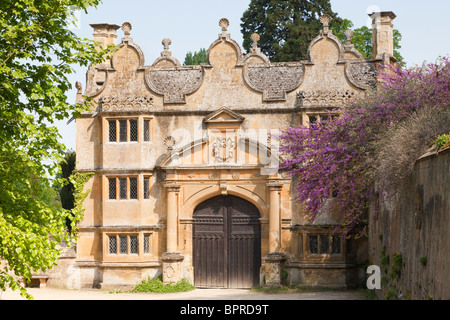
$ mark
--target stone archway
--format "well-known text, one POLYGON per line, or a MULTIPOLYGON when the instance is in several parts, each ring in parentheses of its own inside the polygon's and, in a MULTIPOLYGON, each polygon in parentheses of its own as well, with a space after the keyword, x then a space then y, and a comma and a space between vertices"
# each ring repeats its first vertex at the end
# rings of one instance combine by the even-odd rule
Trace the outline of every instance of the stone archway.
POLYGON ((250 288, 259 284, 259 276, 261 264, 261 239, 260 214, 257 208, 251 203, 241 198, 230 195, 211 198, 201 203, 195 208, 193 216, 193 250, 194 286, 204 288, 250 288))

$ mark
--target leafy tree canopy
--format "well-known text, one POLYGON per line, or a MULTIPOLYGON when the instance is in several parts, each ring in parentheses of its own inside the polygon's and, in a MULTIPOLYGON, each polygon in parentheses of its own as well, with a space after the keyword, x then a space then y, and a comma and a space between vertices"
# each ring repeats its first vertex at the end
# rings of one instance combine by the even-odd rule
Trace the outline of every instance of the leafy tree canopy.
POLYGON ((254 33, 259 34, 260 38, 259 44, 263 53, 272 61, 298 61, 307 59, 307 49, 310 43, 319 33, 322 28, 320 21, 320 17, 324 14, 329 14, 332 18, 331 24, 335 26, 342 24, 342 20, 332 11, 330 1, 326 0, 286 0, 282 1, 274 0, 251 0, 249 7, 244 13, 241 19, 241 30, 244 39, 243 44, 244 49, 249 51, 251 44, 250 36, 254 33))
POLYGON ((186 55, 183 65, 187 66, 188 65, 199 65, 202 63, 206 63, 207 61, 207 54, 206 49, 202 48, 197 52, 195 52, 193 53, 189 51, 186 55))
MULTIPOLYGON (((59 242, 71 243, 76 240, 75 233, 66 233, 65 226, 66 219, 70 220, 73 232, 76 232, 76 223, 82 218, 82 208, 78 206, 72 210, 50 205, 46 193, 51 186, 50 176, 54 176, 58 170, 58 162, 63 160, 65 146, 59 141, 61 137, 53 123, 58 120, 75 116, 88 106, 68 104, 66 94, 72 86, 66 76, 74 72, 73 65, 85 66, 103 61, 106 54, 111 52, 112 48, 97 52, 94 42, 77 37, 69 28, 73 20, 73 7, 84 11, 99 4, 99 0, 1 0, 0 5, 0 116, 0 210, 0 258, 6 262, 6 266, 0 270, 0 291, 9 287, 15 290, 19 288, 19 283, 13 275, 29 278, 40 270, 44 271, 56 264, 59 257, 59 242)), ((74 175, 70 179, 75 186, 75 202, 81 205, 84 176, 74 175)), ((26 296, 26 290, 22 288, 21 293, 26 296)))
MULTIPOLYGON (((244 49, 248 52, 252 44, 250 38, 251 34, 258 33, 260 37, 259 45, 262 51, 271 61, 278 62, 298 61, 307 59, 307 50, 310 43, 319 33, 322 28, 320 17, 324 14, 329 14, 332 18, 330 25, 331 30, 341 41, 345 42, 344 31, 351 29, 354 33, 352 41, 356 49, 362 53, 365 58, 372 58, 372 30, 365 26, 355 29, 353 24, 350 20, 341 18, 332 11, 330 1, 326 0, 315 1, 309 0, 286 0, 282 1, 268 0, 251 0, 249 7, 244 13, 242 19, 241 30, 244 39, 243 44, 244 49)), ((401 47, 400 42, 402 38, 401 33, 394 28, 394 55, 399 64, 403 64, 403 58, 399 51, 401 47)))

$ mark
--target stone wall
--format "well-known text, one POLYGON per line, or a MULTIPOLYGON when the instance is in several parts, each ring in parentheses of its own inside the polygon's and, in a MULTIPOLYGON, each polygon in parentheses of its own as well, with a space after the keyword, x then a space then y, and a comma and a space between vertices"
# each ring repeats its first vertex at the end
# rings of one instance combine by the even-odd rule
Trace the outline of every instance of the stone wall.
POLYGON ((376 290, 378 298, 389 299, 450 299, 449 269, 450 259, 450 192, 450 147, 440 152, 430 152, 421 157, 416 163, 412 174, 403 185, 403 190, 390 201, 380 201, 371 208, 369 244, 370 263, 381 267, 381 290, 376 290), (376 208, 380 214, 375 215, 376 208))

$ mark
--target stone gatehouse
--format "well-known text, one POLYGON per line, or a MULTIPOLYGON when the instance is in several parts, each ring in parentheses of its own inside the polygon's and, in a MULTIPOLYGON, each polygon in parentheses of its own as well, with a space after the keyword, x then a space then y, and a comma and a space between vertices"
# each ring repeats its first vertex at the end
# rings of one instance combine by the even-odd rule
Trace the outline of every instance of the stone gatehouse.
MULTIPOLYGON (((321 18, 323 28, 308 48, 308 61, 273 63, 258 48, 259 35, 252 35, 253 47, 246 56, 227 31, 228 19, 220 19, 218 37, 207 50, 207 63, 196 66, 182 66, 169 50, 171 39, 162 39, 163 51, 150 65, 145 63, 144 54, 131 35, 131 24, 126 22, 121 26, 123 36, 112 59, 88 69, 84 94, 81 83, 77 83, 77 101, 81 102, 87 95, 97 102, 91 112, 86 112, 76 119, 77 141, 77 171, 96 173, 85 186, 91 191, 85 202, 86 214, 80 226, 75 265, 79 278, 78 287, 113 287, 134 285, 144 279, 162 274, 164 282, 173 282, 185 278, 198 287, 248 288, 259 284, 276 285, 286 283, 335 287, 344 287, 360 282, 365 273, 360 267, 367 259, 366 243, 362 240, 347 240, 332 232, 337 222, 324 213, 314 224, 305 220, 302 207, 294 199, 295 181, 279 169, 280 160, 277 133, 287 127, 327 121, 336 116, 336 109, 352 97, 362 95, 373 86, 377 63, 394 63, 393 52, 392 21, 396 16, 391 12, 373 13, 373 59, 365 59, 351 44, 352 32, 346 32, 347 40, 344 45, 329 29, 330 18, 326 15, 321 18)), ((93 24, 94 39, 102 45, 116 44, 118 24, 93 24)))

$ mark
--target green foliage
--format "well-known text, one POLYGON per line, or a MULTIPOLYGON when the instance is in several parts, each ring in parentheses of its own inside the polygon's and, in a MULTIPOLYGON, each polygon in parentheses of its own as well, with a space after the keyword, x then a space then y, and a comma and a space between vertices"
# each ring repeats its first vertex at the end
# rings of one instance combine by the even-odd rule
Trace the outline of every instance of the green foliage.
POLYGON ((398 279, 401 275, 401 271, 404 264, 403 260, 402 255, 401 253, 397 254, 393 254, 393 259, 391 267, 390 278, 393 279, 398 279))
POLYGON ((450 133, 446 134, 443 134, 438 137, 435 141, 435 144, 437 148, 444 148, 450 146, 450 133))
POLYGON ((207 54, 206 49, 202 48, 197 52, 195 52, 193 53, 189 51, 186 55, 183 65, 187 66, 188 65, 199 65, 202 63, 207 63, 207 54))
POLYGON ((398 300, 398 297, 396 293, 393 289, 390 289, 385 293, 384 298, 386 300, 398 300))
POLYGON ((384 273, 386 274, 387 273, 387 269, 390 263, 390 258, 388 254, 386 254, 386 246, 383 246, 382 250, 381 251, 381 256, 380 265, 383 272, 384 273))
POLYGON ((139 292, 147 292, 162 293, 181 292, 190 291, 196 288, 185 279, 183 279, 176 283, 172 284, 173 283, 167 284, 163 284, 161 276, 155 279, 148 278, 147 280, 143 280, 140 284, 136 285, 134 289, 129 291, 134 293, 139 292))
POLYGON ((419 263, 424 266, 426 266, 427 262, 427 257, 425 256, 423 256, 419 258, 419 263))
POLYGON ((329 14, 332 18, 331 25, 340 25, 343 21, 331 9, 331 5, 329 0, 289 0, 285 1, 267 0, 251 0, 248 8, 244 13, 241 19, 241 31, 244 39, 243 44, 244 49, 249 52, 251 45, 250 36, 254 33, 258 33, 260 37, 259 45, 263 53, 272 61, 298 61, 307 59, 307 50, 310 43, 319 33, 322 28, 322 25, 319 20, 323 14, 329 14))
MULTIPOLYGON (((62 207, 65 209, 70 210, 75 207, 75 201, 74 197, 75 189, 74 185, 68 180, 71 175, 75 169, 76 165, 76 154, 74 150, 70 150, 65 153, 64 160, 59 163, 61 170, 61 178, 66 179, 67 183, 59 186, 59 193, 62 207)), ((70 232, 71 231, 70 224, 70 220, 66 220, 66 224, 70 232)))
POLYGON ((68 103, 66 93, 73 87, 66 76, 74 72, 73 65, 85 66, 101 62, 114 48, 97 51, 94 42, 78 37, 69 29, 75 6, 85 11, 90 7, 98 5, 99 0, 1 0, 0 5, 0 133, 0 219, 0 259, 6 260, 6 265, 0 272, 0 291, 9 287, 14 290, 20 289, 22 295, 31 298, 13 275, 30 279, 33 273, 43 272, 57 264, 60 252, 60 242, 70 244, 76 242, 76 234, 65 230, 66 219, 74 229, 82 217, 81 201, 85 195, 81 190, 87 175, 77 174, 68 179, 76 186, 75 208, 71 210, 64 209, 53 203, 54 195, 49 192, 52 187, 51 176, 55 176, 59 170, 58 162, 62 162, 66 147, 60 142, 61 136, 54 125, 55 121, 78 115, 81 111, 89 109, 87 104, 72 105, 68 103))

